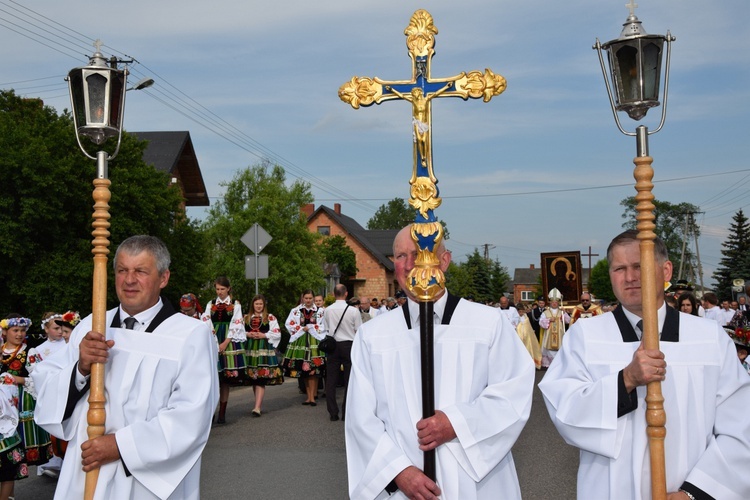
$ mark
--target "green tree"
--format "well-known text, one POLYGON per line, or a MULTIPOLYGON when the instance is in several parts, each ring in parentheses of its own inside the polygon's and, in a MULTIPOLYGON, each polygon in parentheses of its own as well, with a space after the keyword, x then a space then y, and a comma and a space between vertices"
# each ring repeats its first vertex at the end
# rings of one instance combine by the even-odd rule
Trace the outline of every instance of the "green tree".
MULTIPOLYGON (((3 286, 0 292, 0 313, 18 312, 37 320, 43 311, 77 309, 84 315, 90 311, 93 263, 91 253, 92 181, 96 175, 96 162, 87 159, 79 150, 69 113, 58 116, 53 108, 45 106, 38 100, 21 99, 10 90, 0 93, 0 173, 7 196, 0 197, 0 230, 6 237, 0 251, 4 264, 0 270, 3 286)), ((188 223, 180 206, 182 201, 178 187, 170 185, 169 177, 143 162, 142 155, 145 144, 124 133, 119 155, 109 163, 109 177, 112 183, 110 206, 110 260, 118 243, 132 234, 151 234, 169 242, 188 223)), ((110 306, 116 303, 110 266, 108 302, 110 306)), ((181 248, 169 248, 178 267, 183 258, 181 248)), ((173 296, 180 294, 169 286, 164 292, 173 296)), ((205 255, 192 253, 191 258, 204 259, 205 255)), ((112 151, 107 143, 103 148, 112 151)))
POLYGON ((446 274, 446 286, 452 293, 463 297, 472 296, 476 302, 484 303, 497 300, 504 293, 510 278, 505 267, 501 266, 499 261, 486 261, 479 253, 477 248, 473 253, 466 256, 467 260, 462 263, 451 263, 446 274))
POLYGON ((394 198, 385 204, 381 205, 371 219, 367 222, 367 229, 374 230, 400 229, 413 222, 415 218, 415 210, 409 206, 407 202, 402 198, 394 198))
POLYGON ((461 265, 466 268, 467 273, 471 278, 473 284, 475 301, 482 303, 498 300, 499 297, 493 296, 493 292, 491 284, 491 272, 490 265, 479 253, 478 248, 471 254, 467 255, 467 260, 461 265))
POLYGON ((358 271, 356 264, 356 254, 346 243, 346 239, 342 236, 336 235, 323 238, 320 244, 320 251, 325 263, 333 264, 337 264, 342 277, 352 277, 356 275, 358 271))
POLYGON ((314 202, 309 183, 299 180, 287 187, 285 172, 281 166, 272 166, 266 161, 237 172, 231 181, 222 184, 226 189, 223 199, 212 206, 203 227, 213 251, 207 266, 213 279, 217 276, 226 275, 232 283, 234 298, 241 301, 244 308, 255 293, 255 281, 244 279, 244 257, 250 252, 239 239, 256 222, 268 232, 273 239, 262 251, 269 256, 269 278, 259 280, 259 291, 268 297, 270 311, 284 319, 288 311, 299 303, 300 292, 309 288, 314 290, 323 285, 322 261, 317 242, 319 235, 308 231, 305 218, 300 209, 303 205, 314 202))
MULTIPOLYGON (((675 276, 679 267, 684 242, 690 241, 695 237, 700 236, 700 227, 695 223, 695 219, 690 215, 699 212, 699 207, 687 202, 676 204, 664 201, 654 200, 655 232, 658 237, 663 240, 668 249, 670 260, 675 264, 675 276)), ((637 213, 636 208, 637 203, 635 197, 628 197, 620 202, 625 209, 621 217, 627 220, 621 226, 626 229, 636 229, 637 221, 635 217, 637 213)), ((692 267, 697 270, 697 259, 686 244, 684 260, 685 268, 692 267)))
POLYGON ((616 297, 614 296, 609 275, 609 267, 606 259, 602 259, 597 262, 591 270, 589 279, 588 288, 597 300, 604 300, 608 302, 616 301, 616 297))
POLYGON ((717 268, 713 274, 713 278, 716 282, 716 292, 720 300, 732 300, 732 281, 737 278, 750 279, 750 223, 741 208, 734 216, 729 229, 729 234, 727 238, 722 244, 722 257, 717 268))
MULTIPOLYGON (((416 211, 408 205, 408 203, 402 198, 394 198, 385 204, 381 205, 373 216, 367 223, 367 229, 372 230, 387 230, 400 229, 414 222, 415 221, 416 211)), ((447 225, 444 221, 440 220, 444 232, 443 239, 447 241, 450 237, 447 225)))
POLYGON ((471 281, 471 277, 468 274, 466 268, 455 262, 451 262, 445 274, 446 280, 446 288, 453 294, 461 297, 474 296, 475 292, 471 281))
POLYGON ((498 300, 505 292, 511 279, 511 278, 506 267, 502 266, 499 260, 495 259, 491 264, 491 291, 493 300, 498 300))

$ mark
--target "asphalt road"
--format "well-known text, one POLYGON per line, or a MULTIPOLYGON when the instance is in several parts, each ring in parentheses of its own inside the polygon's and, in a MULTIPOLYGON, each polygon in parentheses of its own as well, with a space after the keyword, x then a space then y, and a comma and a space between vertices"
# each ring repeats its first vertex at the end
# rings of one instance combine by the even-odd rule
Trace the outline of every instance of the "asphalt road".
MULTIPOLYGON (((330 422, 322 397, 317 407, 301 406, 304 396, 299 394, 295 380, 289 380, 281 386, 267 388, 262 417, 252 418, 252 388, 236 388, 231 391, 226 425, 214 426, 203 457, 202 472, 202 498, 209 500, 262 499, 284 497, 329 500, 348 498, 343 422, 330 422)), ((574 499, 578 458, 577 450, 565 444, 555 430, 548 416, 540 393, 535 387, 531 416, 513 451, 524 499, 534 500, 557 499, 574 499)), ((35 468, 31 468, 32 477, 16 483, 15 500, 43 500, 52 499, 56 482, 46 477, 36 477, 35 468)), ((537 383, 544 373, 537 372, 537 383)))

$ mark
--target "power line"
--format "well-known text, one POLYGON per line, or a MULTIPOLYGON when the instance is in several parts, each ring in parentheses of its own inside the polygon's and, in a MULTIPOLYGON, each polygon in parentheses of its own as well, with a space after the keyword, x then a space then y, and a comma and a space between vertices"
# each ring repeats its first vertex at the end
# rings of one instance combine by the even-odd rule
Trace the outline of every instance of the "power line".
MULTIPOLYGON (((112 47, 105 45, 110 50, 133 60, 133 65, 128 69, 136 75, 141 73, 136 66, 137 64, 158 78, 157 83, 145 93, 150 97, 243 150, 261 159, 268 159, 280 165, 292 176, 303 180, 323 191, 362 209, 373 211, 377 208, 360 199, 356 198, 283 157, 242 131, 183 92, 158 73, 136 59, 112 47)), ((21 13, 23 17, 0 7, 1 12, 13 17, 17 22, 0 19, 1 25, 40 44, 71 57, 79 58, 65 52, 61 48, 74 52, 88 46, 93 39, 22 5, 10 0, 11 5, 0 0, 0 4, 21 13), (21 9, 33 13, 31 15, 21 9)))

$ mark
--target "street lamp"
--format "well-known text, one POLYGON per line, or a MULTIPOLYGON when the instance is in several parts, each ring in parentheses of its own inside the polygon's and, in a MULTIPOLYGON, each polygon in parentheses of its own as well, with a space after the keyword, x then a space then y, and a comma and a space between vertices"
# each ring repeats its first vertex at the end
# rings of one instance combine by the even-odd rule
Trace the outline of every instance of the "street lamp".
MULTIPOLYGON (((93 182, 94 186, 93 194, 94 204, 92 241, 94 258, 92 305, 92 331, 106 332, 107 263, 109 251, 109 203, 110 195, 107 162, 116 156, 120 148, 127 81, 127 70, 117 70, 117 60, 113 59, 109 67, 101 51, 101 41, 97 40, 94 45, 96 49, 87 66, 73 69, 68 75, 72 112, 78 145, 86 156, 97 161, 97 175, 93 182), (104 150, 99 150, 94 158, 81 143, 81 136, 87 137, 99 147, 108 139, 117 136, 117 146, 111 156, 104 150)), ((104 363, 94 363, 91 368, 87 435, 91 440, 104 434, 106 419, 104 385, 104 363)), ((86 473, 84 499, 93 499, 99 472, 97 469, 86 473)))
MULTIPOLYGON (((627 6, 630 12, 619 38, 602 45, 597 37, 594 47, 597 51, 613 114, 618 128, 623 134, 636 137, 637 147, 634 175, 635 179, 638 238, 640 242, 642 307, 643 321, 643 344, 646 349, 659 349, 657 309, 657 293, 662 293, 662 284, 656 284, 654 251, 655 227, 652 160, 648 150, 648 135, 658 132, 665 125, 671 43, 676 39, 668 31, 666 36, 647 34, 635 14, 636 3, 630 0, 627 6), (618 111, 623 111, 636 121, 642 119, 650 108, 659 105, 658 97, 664 41, 667 45, 667 56, 664 74, 664 87, 662 113, 659 126, 650 133, 645 125, 639 125, 634 133, 624 130, 619 120, 618 111), (610 75, 615 92, 613 96, 601 49, 608 52, 610 75)), ((667 499, 664 448, 666 414, 664 410, 661 382, 648 383, 646 400, 647 406, 646 419, 650 453, 652 499, 667 499)))

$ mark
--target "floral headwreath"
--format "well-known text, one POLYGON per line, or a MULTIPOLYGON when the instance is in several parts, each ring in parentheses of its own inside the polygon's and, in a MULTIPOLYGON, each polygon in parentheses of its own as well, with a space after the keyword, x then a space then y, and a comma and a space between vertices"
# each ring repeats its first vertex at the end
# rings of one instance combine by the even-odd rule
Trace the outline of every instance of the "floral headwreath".
POLYGON ((32 321, 28 318, 18 317, 16 318, 7 318, 0 321, 0 328, 5 329, 12 327, 19 327, 28 328, 32 325, 32 321))
POLYGON ((71 327, 75 327, 82 319, 77 311, 68 311, 63 314, 60 320, 61 322, 69 324, 71 327))
POLYGON ((62 314, 56 313, 41 321, 41 328, 44 329, 49 322, 57 319, 61 319, 63 317, 62 314))

